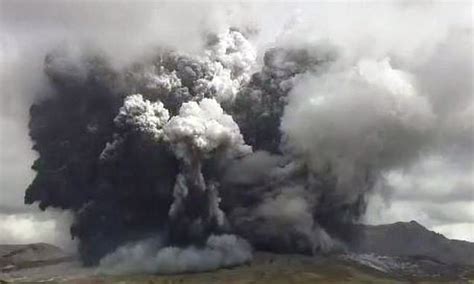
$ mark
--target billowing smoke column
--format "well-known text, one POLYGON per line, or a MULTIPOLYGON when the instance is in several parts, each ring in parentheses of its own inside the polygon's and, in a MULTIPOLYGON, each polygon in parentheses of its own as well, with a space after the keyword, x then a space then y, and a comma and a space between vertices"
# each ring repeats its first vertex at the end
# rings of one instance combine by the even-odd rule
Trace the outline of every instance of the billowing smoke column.
POLYGON ((164 127, 165 139, 172 144, 173 151, 181 163, 181 171, 177 177, 173 192, 174 200, 169 212, 172 223, 171 229, 175 231, 174 237, 188 242, 194 239, 199 239, 200 235, 206 235, 213 229, 222 228, 225 224, 225 215, 219 207, 220 199, 218 195, 218 176, 214 177, 210 175, 206 179, 203 174, 203 161, 214 157, 214 163, 221 163, 251 153, 251 148, 245 144, 237 124, 233 120, 231 116, 226 114, 215 100, 204 98, 199 103, 193 102, 183 103, 177 116, 173 117, 164 127))
POLYGON ((31 107, 30 135, 40 156, 32 167, 38 173, 24 196, 27 203, 39 202, 40 208, 55 207, 72 210, 76 219, 71 229, 72 236, 79 239, 79 252, 86 265, 96 264, 110 272, 163 272, 201 271, 240 264, 251 260, 251 247, 279 252, 322 253, 343 249, 351 239, 350 226, 364 212, 367 194, 373 190, 383 171, 395 168, 415 157, 432 129, 433 114, 429 102, 417 93, 408 74, 392 68, 388 59, 377 61, 361 61, 350 67, 336 63, 339 56, 336 48, 327 44, 299 48, 278 47, 267 50, 260 67, 254 48, 238 30, 231 30, 226 33, 208 38, 206 49, 201 55, 191 56, 168 50, 157 50, 155 57, 145 59, 119 70, 112 68, 104 57, 85 55, 78 60, 59 50, 49 54, 45 61, 45 70, 55 92, 31 107))

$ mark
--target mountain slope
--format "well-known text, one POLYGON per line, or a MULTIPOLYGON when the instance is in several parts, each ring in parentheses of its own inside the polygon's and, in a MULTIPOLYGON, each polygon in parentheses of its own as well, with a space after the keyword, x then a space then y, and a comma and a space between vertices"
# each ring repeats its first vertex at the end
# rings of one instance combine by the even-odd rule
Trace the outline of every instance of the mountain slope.
POLYGON ((373 253, 378 255, 397 256, 410 256, 414 257, 419 256, 431 258, 449 264, 474 265, 474 243, 457 240, 451 240, 440 234, 430 231, 415 221, 409 222, 400 222, 384 225, 358 225, 354 227, 355 238, 351 244, 351 250, 357 253, 373 253))
POLYGON ((64 251, 57 247, 46 243, 34 243, 36 244, 18 245, 0 245, 0 271, 2 272, 24 268, 56 263, 71 259, 71 256, 65 253, 64 251))

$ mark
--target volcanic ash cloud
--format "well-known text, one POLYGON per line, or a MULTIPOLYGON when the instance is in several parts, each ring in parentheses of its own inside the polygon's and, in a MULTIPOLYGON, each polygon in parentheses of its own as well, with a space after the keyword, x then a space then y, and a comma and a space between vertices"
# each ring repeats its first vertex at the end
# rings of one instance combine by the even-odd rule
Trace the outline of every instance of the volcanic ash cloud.
POLYGON ((415 75, 392 64, 390 58, 350 60, 342 57, 340 48, 325 42, 310 44, 277 44, 262 52, 262 63, 257 58, 257 51, 246 35, 235 28, 221 34, 205 34, 205 49, 199 53, 185 53, 175 49, 159 48, 152 55, 116 69, 107 57, 88 52, 72 56, 65 50, 53 50, 45 59, 44 71, 54 92, 31 107, 30 134, 39 157, 32 166, 37 175, 26 192, 25 203, 38 202, 41 209, 52 207, 70 210, 75 218, 70 233, 78 239, 80 256, 86 265, 100 265, 99 271, 110 273, 154 272, 167 273, 210 270, 249 262, 253 249, 306 254, 330 253, 348 248, 351 240, 351 225, 364 215, 368 196, 384 183, 383 174, 409 166, 432 146, 444 119, 433 106, 432 98, 421 91, 415 75))

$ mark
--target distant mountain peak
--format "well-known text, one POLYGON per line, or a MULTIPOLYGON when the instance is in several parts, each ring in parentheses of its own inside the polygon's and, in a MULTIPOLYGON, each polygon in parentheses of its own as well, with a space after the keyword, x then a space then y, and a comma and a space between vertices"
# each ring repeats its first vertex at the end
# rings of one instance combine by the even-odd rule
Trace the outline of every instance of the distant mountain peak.
POLYGON ((379 255, 396 256, 426 256, 447 263, 474 265, 474 243, 455 240, 451 240, 440 234, 429 230, 419 223, 414 220, 409 222, 397 222, 392 224, 376 225, 358 225, 354 231, 354 240, 350 245, 350 249, 359 253, 374 253, 379 255))

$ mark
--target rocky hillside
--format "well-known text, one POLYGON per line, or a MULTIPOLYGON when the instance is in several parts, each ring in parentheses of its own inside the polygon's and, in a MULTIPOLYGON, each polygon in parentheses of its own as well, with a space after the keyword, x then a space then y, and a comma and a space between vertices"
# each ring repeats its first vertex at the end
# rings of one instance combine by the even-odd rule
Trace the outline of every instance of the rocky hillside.
POLYGON ((359 225, 354 228, 355 239, 351 246, 352 250, 357 253, 371 253, 379 255, 396 256, 406 256, 432 258, 447 264, 451 264, 474 265, 474 243, 457 240, 450 240, 442 235, 429 230, 424 227, 415 221, 409 222, 399 222, 391 224, 374 226, 366 225, 359 225))
POLYGON ((20 245, 0 245, 0 271, 4 272, 18 269, 57 263, 66 260, 71 259, 71 256, 67 254, 57 247, 46 243, 34 243, 36 244, 20 245))

